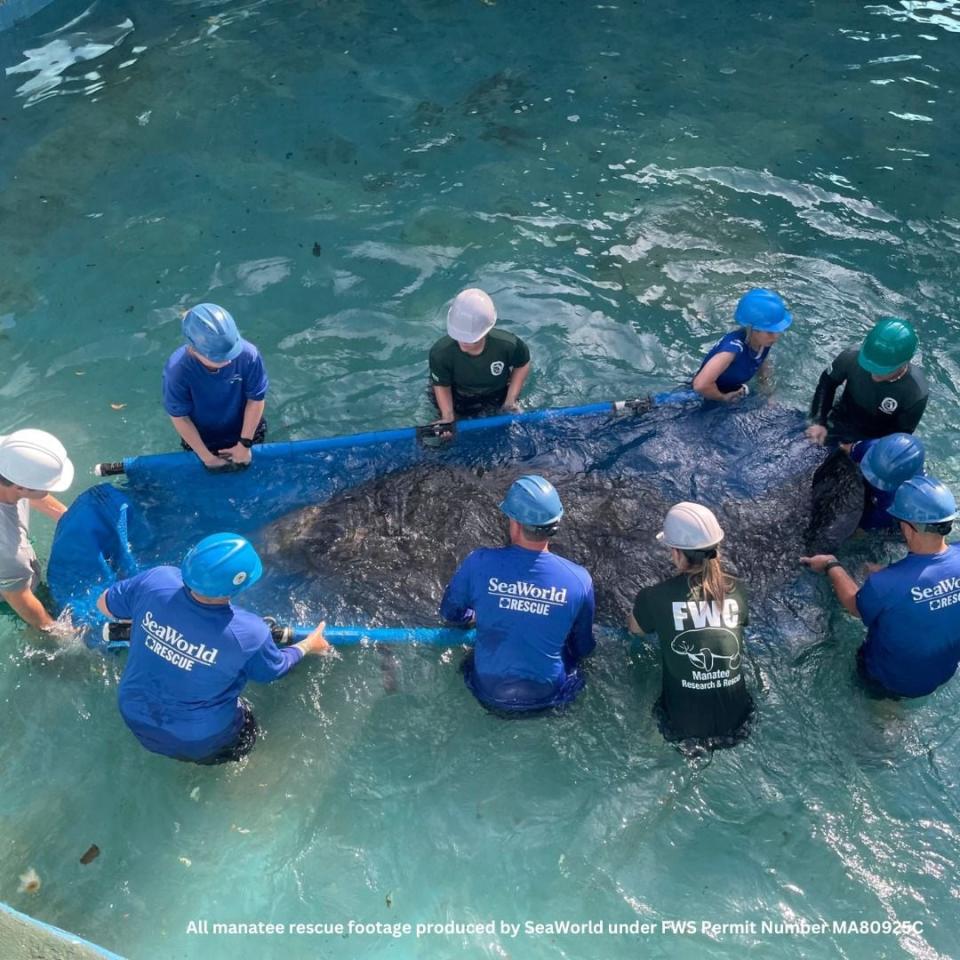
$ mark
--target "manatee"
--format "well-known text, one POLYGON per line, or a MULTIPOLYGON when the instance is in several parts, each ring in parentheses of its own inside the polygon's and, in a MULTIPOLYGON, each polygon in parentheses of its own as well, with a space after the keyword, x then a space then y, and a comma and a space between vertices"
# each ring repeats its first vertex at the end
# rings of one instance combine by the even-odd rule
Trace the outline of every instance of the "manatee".
POLYGON ((731 567, 747 581, 754 609, 772 599, 778 611, 790 602, 790 586, 802 575, 796 559, 815 543, 818 549, 835 549, 835 530, 854 527, 863 501, 858 471, 834 473, 828 496, 813 510, 812 481, 824 453, 806 452, 793 473, 782 449, 757 450, 758 464, 741 463, 741 468, 781 474, 764 489, 739 496, 732 489, 718 497, 717 470, 703 464, 712 457, 739 456, 739 450, 701 452, 678 449, 669 430, 632 440, 643 453, 624 468, 625 451, 589 465, 567 451, 556 451, 552 463, 463 466, 445 462, 427 462, 361 483, 326 502, 295 511, 262 529, 257 541, 268 567, 298 586, 293 593, 336 618, 371 623, 435 623, 441 592, 459 562, 476 546, 507 543, 507 523, 497 507, 510 483, 524 472, 541 472, 557 486, 566 514, 550 549, 588 568, 596 586, 598 623, 622 624, 638 587, 653 583, 672 573, 668 551, 655 539, 667 510, 677 499, 701 499, 715 511, 726 534, 722 550, 731 567))

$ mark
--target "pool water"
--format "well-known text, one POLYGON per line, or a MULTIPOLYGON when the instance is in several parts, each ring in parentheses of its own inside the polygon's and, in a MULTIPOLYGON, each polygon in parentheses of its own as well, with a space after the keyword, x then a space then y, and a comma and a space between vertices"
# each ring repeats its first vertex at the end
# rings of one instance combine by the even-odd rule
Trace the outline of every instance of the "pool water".
MULTIPOLYGON (((916 322, 932 399, 921 431, 934 472, 957 486, 960 140, 953 109, 960 76, 960 3, 609 3, 410 0, 330 3, 313 0, 60 0, 0 37, 0 431, 39 425, 62 437, 78 467, 77 494, 97 461, 174 448, 174 434, 159 405, 160 368, 179 341, 179 313, 201 299, 223 303, 268 360, 271 437, 290 440, 426 421, 425 357, 455 291, 480 284, 535 353, 528 405, 553 406, 643 394, 688 377, 748 286, 769 285, 782 292, 798 321, 774 350, 779 400, 803 408, 824 365, 886 312, 916 322)), ((132 958, 489 957, 953 957, 960 937, 959 683, 912 704, 868 701, 851 675, 859 631, 826 596, 827 631, 800 637, 761 623, 751 651, 759 723, 744 746, 689 759, 662 741, 649 710, 660 686, 652 647, 605 633, 581 701, 564 715, 512 723, 485 715, 464 690, 455 652, 405 648, 388 665, 377 649, 351 650, 250 694, 265 734, 245 765, 199 770, 146 754, 123 727, 114 703, 121 662, 73 650, 50 656, 8 616, 0 617, 0 770, 0 900, 132 958), (658 932, 639 935, 483 932, 217 935, 189 931, 201 921, 288 923, 650 922, 658 932), (760 926, 803 919, 919 922, 896 933, 783 935, 760 926), (44 881, 38 894, 18 893, 18 876, 32 866, 44 881), (742 930, 701 929, 701 921, 744 924, 742 930), (92 842, 103 851, 90 865, 78 861, 92 842), (659 926, 691 920, 696 933, 659 926)), ((42 517, 34 523, 39 555, 46 557, 52 532, 42 517)))

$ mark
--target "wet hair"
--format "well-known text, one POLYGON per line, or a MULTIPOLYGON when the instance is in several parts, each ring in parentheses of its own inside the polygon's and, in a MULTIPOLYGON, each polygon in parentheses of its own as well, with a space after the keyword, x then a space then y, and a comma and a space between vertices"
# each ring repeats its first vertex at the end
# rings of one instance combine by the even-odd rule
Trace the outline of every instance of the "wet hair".
POLYGON ((951 531, 953 526, 953 520, 940 522, 921 524, 919 530, 923 533, 929 533, 944 536, 948 535, 951 531))
POLYGON ((13 482, 9 480, 4 476, 0 475, 0 485, 5 487, 14 486, 13 482))
POLYGON ((692 593, 699 599, 713 601, 722 604, 727 594, 733 589, 734 583, 723 567, 718 548, 714 547, 707 550, 680 550, 689 567, 696 568, 688 573, 688 580, 692 593))

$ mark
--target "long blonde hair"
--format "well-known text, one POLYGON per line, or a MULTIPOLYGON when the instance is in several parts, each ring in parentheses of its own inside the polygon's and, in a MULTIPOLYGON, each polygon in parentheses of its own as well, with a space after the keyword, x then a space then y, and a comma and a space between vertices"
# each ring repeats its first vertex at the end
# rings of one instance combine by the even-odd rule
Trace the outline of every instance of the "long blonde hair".
POLYGON ((677 549, 685 561, 689 586, 695 599, 713 601, 722 605, 727 595, 734 587, 734 581, 724 568, 718 549, 715 547, 707 551, 688 551, 677 549))

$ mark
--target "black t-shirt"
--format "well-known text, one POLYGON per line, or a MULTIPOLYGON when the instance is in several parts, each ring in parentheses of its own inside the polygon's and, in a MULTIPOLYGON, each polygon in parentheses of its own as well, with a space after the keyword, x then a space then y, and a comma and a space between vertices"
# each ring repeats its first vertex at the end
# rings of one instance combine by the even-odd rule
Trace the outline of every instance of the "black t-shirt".
POLYGON ((748 716, 752 703, 742 672, 743 628, 748 622, 746 591, 740 581, 732 578, 733 587, 722 603, 699 600, 699 589, 692 590, 688 574, 679 574, 659 584, 642 589, 637 595, 633 609, 633 616, 644 632, 658 634, 663 668, 662 704, 672 731, 679 738, 719 737, 734 733, 748 716))
POLYGON ((487 334, 483 350, 478 356, 472 356, 461 350, 457 342, 449 336, 443 336, 431 348, 429 356, 430 377, 432 385, 451 387, 454 393, 464 397, 480 399, 506 393, 512 371, 527 364, 530 359, 530 353, 525 343, 517 336, 507 331, 495 328, 487 334))
POLYGON ((928 388, 922 371, 910 363, 906 373, 898 380, 877 382, 858 362, 859 348, 851 348, 841 352, 825 375, 829 382, 826 387, 836 389, 843 383, 843 392, 830 411, 827 422, 831 435, 840 442, 879 438, 897 432, 913 433, 919 423, 927 404, 928 388))

